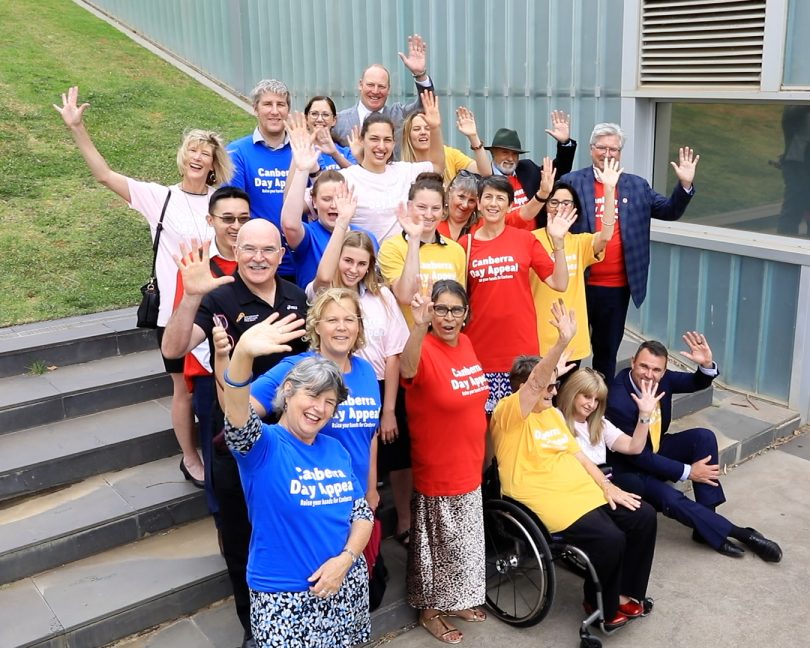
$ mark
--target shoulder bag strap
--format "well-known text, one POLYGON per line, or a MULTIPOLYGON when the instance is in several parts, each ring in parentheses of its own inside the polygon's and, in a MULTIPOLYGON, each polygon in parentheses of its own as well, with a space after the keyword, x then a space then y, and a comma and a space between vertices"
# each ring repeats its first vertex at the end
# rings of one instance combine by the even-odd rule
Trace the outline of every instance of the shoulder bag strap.
POLYGON ((163 222, 168 203, 171 195, 171 189, 168 189, 168 191, 161 213, 158 224, 156 228, 155 238, 153 242, 153 259, 151 271, 151 276, 155 278, 156 260, 161 233, 163 229, 163 222))

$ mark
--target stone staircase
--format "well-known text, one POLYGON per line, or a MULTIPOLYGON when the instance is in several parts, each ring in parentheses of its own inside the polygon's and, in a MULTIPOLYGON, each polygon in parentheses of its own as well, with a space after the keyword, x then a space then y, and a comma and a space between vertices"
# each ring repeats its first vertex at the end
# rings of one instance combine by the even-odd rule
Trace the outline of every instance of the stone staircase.
MULTIPOLYGON (((119 646, 163 648, 203 647, 230 648, 241 644, 241 631, 229 600, 230 587, 202 493, 183 480, 178 468, 180 457, 170 424, 170 380, 164 375, 152 332, 134 329, 134 311, 130 309, 0 330, 0 647, 103 646, 120 640, 119 646)), ((722 464, 736 464, 792 432, 799 424, 799 415, 783 408, 719 388, 677 398, 674 403, 674 429, 702 425, 718 431, 722 464)), ((371 619, 375 639, 414 623, 415 613, 405 604, 405 550, 388 539, 382 546, 390 576, 386 597, 371 619)), ((384 526, 393 526, 391 499, 384 494, 384 526)), ((628 340, 620 355, 628 359, 635 345, 628 340)))

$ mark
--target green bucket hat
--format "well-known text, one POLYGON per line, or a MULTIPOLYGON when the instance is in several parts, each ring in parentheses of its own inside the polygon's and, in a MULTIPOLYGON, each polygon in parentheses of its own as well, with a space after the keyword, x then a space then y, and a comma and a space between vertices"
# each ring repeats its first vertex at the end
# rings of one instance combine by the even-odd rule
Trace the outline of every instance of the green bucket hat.
POLYGON ((490 150, 494 148, 500 148, 510 150, 522 154, 529 152, 522 149, 521 146, 520 140, 516 131, 505 128, 501 128, 497 130, 490 146, 485 147, 486 150, 490 150))

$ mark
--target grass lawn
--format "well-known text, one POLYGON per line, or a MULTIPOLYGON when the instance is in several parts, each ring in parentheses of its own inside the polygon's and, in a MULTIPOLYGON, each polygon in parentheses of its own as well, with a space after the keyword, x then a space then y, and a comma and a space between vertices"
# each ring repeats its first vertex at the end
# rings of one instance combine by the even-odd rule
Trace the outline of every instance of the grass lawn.
POLYGON ((170 185, 179 179, 174 158, 185 128, 194 127, 217 130, 228 141, 253 130, 254 118, 142 48, 122 34, 68 0, 15 0, 0 3, 0 24, 4 25, 0 49, 0 245, 4 251, 0 280, 0 326, 104 310, 135 304, 151 264, 151 244, 147 225, 140 215, 93 179, 57 112, 52 107, 70 85, 79 84, 81 100, 91 104, 84 117, 95 143, 113 169, 136 178, 170 185))

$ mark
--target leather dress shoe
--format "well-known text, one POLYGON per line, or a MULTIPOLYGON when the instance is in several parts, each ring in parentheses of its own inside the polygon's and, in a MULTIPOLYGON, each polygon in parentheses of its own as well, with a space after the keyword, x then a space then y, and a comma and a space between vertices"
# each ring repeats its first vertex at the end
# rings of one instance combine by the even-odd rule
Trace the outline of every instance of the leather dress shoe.
POLYGON ((717 552, 725 556, 736 558, 740 558, 744 556, 745 550, 741 547, 737 545, 729 540, 725 540, 721 546, 717 548, 717 552))
POLYGON ((186 466, 182 457, 179 465, 181 473, 184 475, 185 480, 190 481, 196 488, 200 489, 204 489, 205 485, 204 481, 194 478, 186 466))
MULTIPOLYGON (((621 606, 612 620, 603 622, 605 631, 612 631, 625 625, 629 620, 628 616, 622 613, 621 606)), ((593 613, 594 607, 586 601, 583 604, 584 611, 589 615, 593 613)))
POLYGON ((782 550, 776 542, 766 538, 759 532, 749 527, 745 529, 751 533, 750 537, 744 543, 763 560, 769 562, 780 562, 782 558, 782 550))
POLYGON ((619 605, 618 609, 619 613, 629 618, 634 618, 642 616, 644 613, 644 609, 642 605, 635 601, 631 600, 626 603, 619 605))

